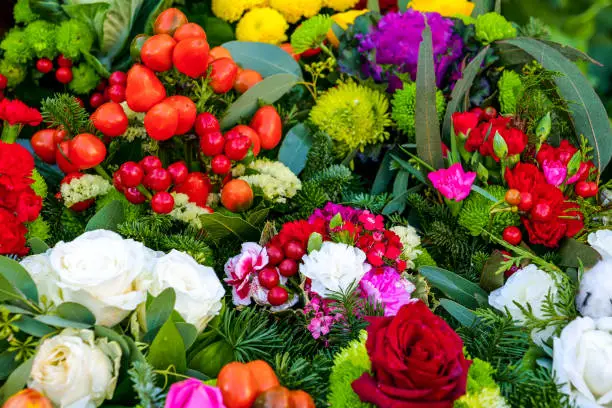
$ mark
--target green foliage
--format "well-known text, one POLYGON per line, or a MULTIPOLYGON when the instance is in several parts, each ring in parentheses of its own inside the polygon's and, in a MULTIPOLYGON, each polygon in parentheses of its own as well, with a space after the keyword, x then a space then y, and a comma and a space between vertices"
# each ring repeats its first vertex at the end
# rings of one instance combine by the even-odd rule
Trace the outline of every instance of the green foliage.
POLYGON ((512 114, 516 113, 517 98, 520 94, 522 87, 522 83, 520 77, 516 72, 509 70, 504 70, 498 83, 499 93, 499 100, 502 114, 512 114))
POLYGON ((521 36, 534 38, 544 40, 550 39, 550 27, 538 18, 530 15, 529 20, 526 24, 519 28, 519 35, 521 36))
POLYGON ((334 158, 332 153, 333 145, 331 138, 325 132, 315 132, 312 136, 312 145, 308 153, 306 165, 301 175, 304 180, 307 180, 311 178, 322 169, 327 168, 333 164, 334 158))
POLYGON ((26 69, 22 64, 12 62, 6 59, 2 59, 0 62, 0 71, 7 79, 8 87, 13 88, 23 82, 26 77, 27 73, 26 69))
POLYGON ((34 52, 30 47, 24 31, 19 28, 12 28, 0 43, 0 49, 4 50, 4 59, 13 64, 25 64, 34 56, 34 52))
POLYGON ((353 172, 348 167, 341 165, 333 165, 315 174, 309 181, 318 185, 318 186, 329 194, 333 202, 339 199, 344 191, 350 186, 354 179, 353 172))
POLYGON ((546 369, 542 367, 535 367, 531 370, 526 370, 521 377, 519 382, 504 384, 502 391, 512 407, 532 407, 555 408, 572 408, 576 406, 570 401, 568 396, 560 391, 551 373, 546 369))
POLYGON ((359 192, 359 193, 349 192, 343 196, 342 200, 343 204, 359 208, 367 209, 374 213, 381 213, 383 209, 389 200, 389 195, 385 193, 386 194, 371 194, 359 192))
POLYGON ((65 56, 65 57, 74 61, 81 57, 82 53, 90 51, 93 45, 95 37, 86 23, 75 19, 71 19, 62 22, 57 31, 57 50, 65 56))
POLYGON ((476 38, 484 44, 489 44, 495 41, 517 37, 517 31, 515 27, 501 15, 491 11, 490 13, 482 14, 477 17, 475 24, 476 38))
POLYGON ((31 186, 35 194, 40 197, 44 199, 47 195, 47 185, 44 179, 36 169, 34 167, 32 174, 32 178, 34 182, 31 186))
POLYGON ((29 0, 18 0, 14 6, 13 13, 14 19, 16 23, 28 23, 37 20, 40 16, 32 11, 29 4, 29 0))
POLYGON ((283 354, 277 354, 272 364, 281 384, 287 388, 297 390, 297 389, 304 390, 312 396, 317 406, 324 406, 325 404, 329 381, 328 380, 331 362, 326 356, 319 354, 310 359, 285 353, 283 354))
MULTIPOLYGON (((394 94, 392 102, 392 117, 396 122, 399 129, 407 135, 409 141, 414 142, 416 134, 416 83, 412 82, 404 82, 402 90, 397 90, 394 94)), ((446 102, 442 91, 436 90, 436 108, 439 121, 443 121, 446 107, 446 102)))
POLYGON ((417 269, 423 266, 437 266, 437 264, 426 249, 422 247, 418 248, 421 252, 413 261, 415 265, 415 269, 417 269))
POLYGON ((26 26, 24 32, 27 43, 37 58, 45 58, 52 59, 57 55, 56 40, 56 25, 52 23, 42 20, 37 20, 26 26))
POLYGON ((78 65, 72 68, 73 74, 73 80, 69 84, 69 89, 73 92, 77 94, 87 94, 91 91, 98 85, 100 81, 100 77, 93 67, 91 67, 88 63, 83 62, 78 65))
POLYGON ((72 136, 85 132, 95 133, 93 125, 90 120, 90 114, 82 107, 81 107, 75 98, 69 94, 56 94, 52 97, 48 97, 41 102, 41 113, 45 122, 51 127, 66 129, 72 136))
POLYGON ((139 218, 142 214, 142 207, 131 203, 124 197, 126 196, 113 188, 106 194, 97 198, 96 201, 96 213, 100 211, 104 207, 108 204, 114 201, 119 201, 123 206, 123 213, 125 218, 125 222, 130 222, 135 220, 139 218))
POLYGON ((326 39, 326 35, 333 25, 333 21, 328 15, 317 15, 301 23, 291 36, 291 44, 294 52, 298 54, 310 49, 316 49, 326 39))
POLYGON ((157 375, 149 364, 143 361, 134 361, 131 368, 128 372, 133 388, 137 395, 139 400, 139 406, 143 408, 163 408, 165 401, 165 394, 162 388, 156 386, 157 375))
POLYGON ((483 408, 498 407, 502 408, 507 406, 503 398, 500 394, 500 390, 493 378, 496 370, 488 363, 479 359, 473 359, 473 362, 469 369, 467 381, 467 393, 459 399, 455 401, 454 408, 483 408))
POLYGON ((35 220, 27 224, 27 229, 28 229, 26 237, 27 239, 36 238, 41 239, 44 243, 50 236, 50 229, 49 224, 41 217, 39 217, 35 220))
MULTIPOLYGON (((491 211, 498 207, 494 207, 495 203, 480 194, 472 194, 465 200, 459 216, 459 224, 465 228, 474 236, 478 236, 482 234, 482 228, 495 235, 500 237, 505 227, 512 225, 520 225, 520 218, 518 214, 510 211, 502 211, 491 214, 491 211)), ((485 190, 498 200, 503 200, 506 190, 503 186, 489 186, 485 190)))

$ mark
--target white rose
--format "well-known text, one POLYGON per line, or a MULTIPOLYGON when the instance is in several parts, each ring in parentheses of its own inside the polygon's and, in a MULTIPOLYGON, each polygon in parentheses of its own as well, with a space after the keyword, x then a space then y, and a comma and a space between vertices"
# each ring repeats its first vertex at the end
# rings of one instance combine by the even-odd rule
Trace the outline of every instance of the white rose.
MULTIPOLYGON (((557 299, 557 286, 555 281, 550 274, 537 268, 536 265, 530 264, 513 274, 502 287, 490 293, 489 298, 489 304, 493 307, 503 312, 507 309, 511 316, 519 323, 526 323, 526 318, 516 303, 524 307, 531 306, 533 314, 537 318, 544 318, 544 313, 542 309, 543 304, 548 294, 552 295, 553 299, 557 299)), ((533 341, 540 346, 551 336, 554 331, 554 327, 548 327, 547 329, 531 333, 533 341)))
POLYGON ((588 242, 603 258, 590 269, 585 272, 580 282, 580 286, 578 294, 576 297, 576 306, 581 315, 596 318, 608 316, 612 316, 612 231, 608 230, 602 230, 589 234, 588 242))
POLYGON ((553 365, 553 371, 557 382, 561 387, 562 392, 571 396, 577 406, 583 408, 612 407, 612 358, 612 318, 606 317, 594 320, 588 317, 575 319, 563 329, 559 338, 554 338, 553 365))
POLYGON ((101 405, 105 399, 112 399, 119 373, 121 353, 121 347, 115 342, 109 342, 105 337, 94 341, 94 332, 90 330, 84 330, 66 329, 60 334, 43 341, 35 356, 27 387, 37 390, 46 396, 57 406, 64 408, 93 408, 101 405))
POLYGON ((135 280, 150 269, 156 254, 142 244, 130 239, 124 239, 113 231, 97 230, 85 233, 68 243, 60 242, 50 252, 49 257, 51 265, 58 278, 57 284, 61 291, 61 297, 64 302, 76 302, 88 308, 95 316, 97 325, 112 326, 120 322, 141 303, 146 300, 146 290, 135 286, 135 280))
POLYGON ((39 298, 44 304, 52 303, 57 304, 61 303, 59 289, 56 284, 57 276, 50 264, 48 255, 49 251, 44 254, 33 255, 25 257, 20 263, 29 274, 35 283, 37 287, 39 298))
POLYGON ((588 242, 595 250, 599 252, 601 256, 605 259, 607 258, 612 259, 612 230, 600 230, 595 232, 588 235, 588 242))
POLYGON ((189 323, 195 325, 198 331, 202 331, 210 320, 220 312, 222 305, 221 301, 225 293, 223 286, 212 268, 198 264, 192 257, 182 252, 173 249, 170 253, 159 258, 151 274, 149 287, 149 292, 154 296, 158 296, 164 289, 173 288, 176 294, 175 310, 189 323))
POLYGON ((355 282, 359 282, 364 275, 370 268, 369 264, 365 264, 366 256, 364 252, 358 248, 349 246, 345 244, 327 241, 322 244, 320 250, 316 250, 307 255, 302 258, 303 264, 300 265, 300 273, 312 280, 312 290, 323 297, 327 297, 333 292, 344 292, 355 282))

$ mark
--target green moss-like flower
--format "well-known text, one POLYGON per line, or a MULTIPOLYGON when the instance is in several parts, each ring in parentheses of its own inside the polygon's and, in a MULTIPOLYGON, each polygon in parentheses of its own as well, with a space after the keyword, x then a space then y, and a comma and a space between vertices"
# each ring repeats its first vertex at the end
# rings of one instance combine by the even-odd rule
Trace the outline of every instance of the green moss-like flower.
MULTIPOLYGON (((480 194, 472 194, 465 200, 459 216, 459 223, 469 231, 473 236, 477 236, 481 234, 483 228, 488 230, 491 233, 498 236, 502 234, 504 228, 511 225, 520 225, 520 219, 519 215, 510 211, 496 212, 493 217, 492 228, 489 228, 490 220, 490 212, 494 203, 490 200, 480 194)), ((499 200, 503 200, 506 190, 503 186, 491 186, 486 189, 493 197, 499 200)))
POLYGON ((0 49, 4 50, 4 59, 15 64, 24 64, 34 57, 34 52, 30 47, 25 34, 24 30, 17 28, 12 28, 0 43, 0 49))
POLYGON ((28 240, 32 238, 37 238, 45 242, 50 236, 50 228, 47 222, 43 218, 39 216, 36 220, 27 224, 27 232, 26 237, 28 240))
POLYGON ((47 195, 47 187, 46 183, 44 179, 36 169, 33 169, 32 176, 31 178, 35 181, 34 182, 31 186, 35 194, 40 197, 44 199, 47 195))
POLYGON ((303 22, 294 32, 291 36, 291 44, 295 53, 299 54, 309 49, 316 48, 324 41, 333 24, 333 20, 328 15, 317 15, 303 22))
POLYGON ((71 19, 61 23, 57 31, 57 50, 61 53, 68 59, 75 60, 79 58, 82 53, 90 50, 94 42, 94 36, 87 24, 78 20, 71 19))
POLYGON ((29 46, 33 51, 35 56, 38 58, 47 58, 52 59, 57 56, 56 39, 56 33, 57 27, 55 24, 42 20, 38 20, 28 25, 24 31, 26 40, 29 46))
POLYGON ((26 77, 27 73, 26 69, 23 65, 16 63, 4 59, 0 61, 0 73, 4 75, 7 79, 9 88, 13 88, 20 84, 26 77))
POLYGON ((330 377, 330 392, 328 396, 328 401, 331 408, 362 408, 373 407, 373 405, 362 402, 352 388, 351 383, 361 376, 365 372, 370 370, 371 364, 365 345, 367 337, 367 333, 363 330, 360 334, 360 339, 350 342, 347 347, 338 352, 334 358, 334 364, 330 377))
POLYGON ((479 359, 474 359, 468 373, 467 386, 467 391, 465 395, 455 401, 454 408, 509 408, 508 404, 502 396, 499 387, 495 382, 493 378, 495 371, 489 363, 479 359))
POLYGON ((501 113, 506 114, 516 114, 516 109, 517 99, 519 96, 522 89, 522 83, 519 74, 511 70, 504 70, 498 83, 499 93, 499 100, 501 108, 501 113))
POLYGON ((69 84, 70 90, 77 94, 87 94, 91 91, 97 86, 100 81, 100 77, 94 69, 88 64, 83 62, 77 66, 72 69, 73 75, 73 80, 69 84))
MULTIPOLYGON (((398 128, 406 134, 410 140, 414 140, 416 132, 415 128, 416 102, 416 82, 409 83, 407 82, 403 84, 403 89, 396 91, 393 97, 392 104, 392 118, 396 121, 398 128)), ((446 103, 443 93, 438 89, 436 92, 436 107, 439 120, 442 121, 445 113, 446 103)))
POLYGON ((421 251, 413 262, 414 262, 415 266, 414 268, 415 270, 423 266, 437 266, 437 264, 426 249, 420 246, 419 245, 418 250, 421 251))
POLYGON ((389 104, 385 95, 375 90, 348 81, 331 89, 321 96, 311 111, 310 118, 317 127, 328 134, 337 143, 343 148, 363 150, 365 146, 382 142, 388 138, 389 134, 385 128, 391 124, 388 112, 389 104))
POLYGON ((501 15, 494 12, 489 13, 483 14, 477 17, 475 25, 476 37, 479 41, 485 44, 488 44, 495 41, 513 38, 517 36, 517 29, 501 15))
POLYGON ((18 0, 15 5, 13 11, 13 15, 16 23, 28 23, 37 20, 40 16, 32 11, 29 4, 29 0, 18 0))

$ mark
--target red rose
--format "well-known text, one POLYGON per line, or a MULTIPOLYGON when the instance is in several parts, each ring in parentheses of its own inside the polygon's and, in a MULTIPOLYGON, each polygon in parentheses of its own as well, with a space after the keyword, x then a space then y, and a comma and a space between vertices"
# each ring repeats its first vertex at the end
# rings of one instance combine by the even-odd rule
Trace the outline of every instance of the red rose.
POLYGON ((0 208, 0 224, 2 227, 0 230, 0 254, 6 255, 9 254, 15 254, 21 256, 28 254, 28 248, 25 247, 26 241, 25 237, 27 230, 25 226, 17 220, 17 218, 7 210, 0 208))
POLYGON ((19 200, 17 204, 16 210, 17 216, 18 221, 23 222, 31 222, 35 220, 39 215, 42 208, 42 198, 38 196, 30 189, 30 191, 25 192, 20 195, 19 200))
POLYGON ((546 184, 546 180, 542 172, 541 172, 536 165, 519 162, 513 169, 508 169, 505 174, 505 178, 509 188, 518 190, 522 192, 532 192, 536 185, 546 184))
POLYGON ((12 100, 4 99, 0 104, 0 119, 5 120, 11 125, 20 124, 24 125, 37 126, 42 122, 42 117, 40 113, 37 109, 28 106, 19 100, 12 100))
POLYGON ((557 148, 554 147, 546 143, 542 144, 542 145, 536 156, 536 159, 541 167, 545 160, 557 160, 561 161, 565 165, 567 165, 572 157, 579 150, 572 145, 568 140, 563 140, 557 148))
POLYGON ((362 401, 372 403, 379 407, 392 408, 451 408, 455 400, 465 394, 467 375, 471 361, 465 359, 463 353, 463 344, 460 338, 443 319, 433 314, 424 303, 418 301, 403 306, 394 317, 370 317, 366 347, 372 364, 371 373, 365 373, 352 383, 352 387, 362 401))

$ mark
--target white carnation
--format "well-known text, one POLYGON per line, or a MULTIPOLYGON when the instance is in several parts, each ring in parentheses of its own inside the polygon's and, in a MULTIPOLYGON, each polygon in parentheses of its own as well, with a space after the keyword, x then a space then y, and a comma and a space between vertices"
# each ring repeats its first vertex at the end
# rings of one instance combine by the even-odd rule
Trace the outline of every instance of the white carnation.
POLYGON ((299 267, 301 274, 311 279, 312 283, 312 290, 323 297, 328 297, 333 292, 345 292, 354 282, 359 282, 364 275, 370 268, 369 264, 365 264, 366 256, 364 252, 358 248, 349 246, 345 244, 327 241, 322 244, 320 250, 316 250, 307 255, 302 258, 303 263, 299 267))
POLYGON ((407 267, 412 270, 415 266, 414 261, 423 251, 417 248, 421 245, 421 240, 415 228, 409 225, 405 226, 394 226, 389 230, 393 232, 399 237, 403 247, 402 257, 407 263, 407 267))
POLYGON ((84 201, 106 194, 111 190, 112 186, 107 180, 102 177, 97 175, 86 174, 81 177, 72 179, 69 183, 62 183, 60 190, 62 199, 67 207, 71 207, 75 204, 84 201))

